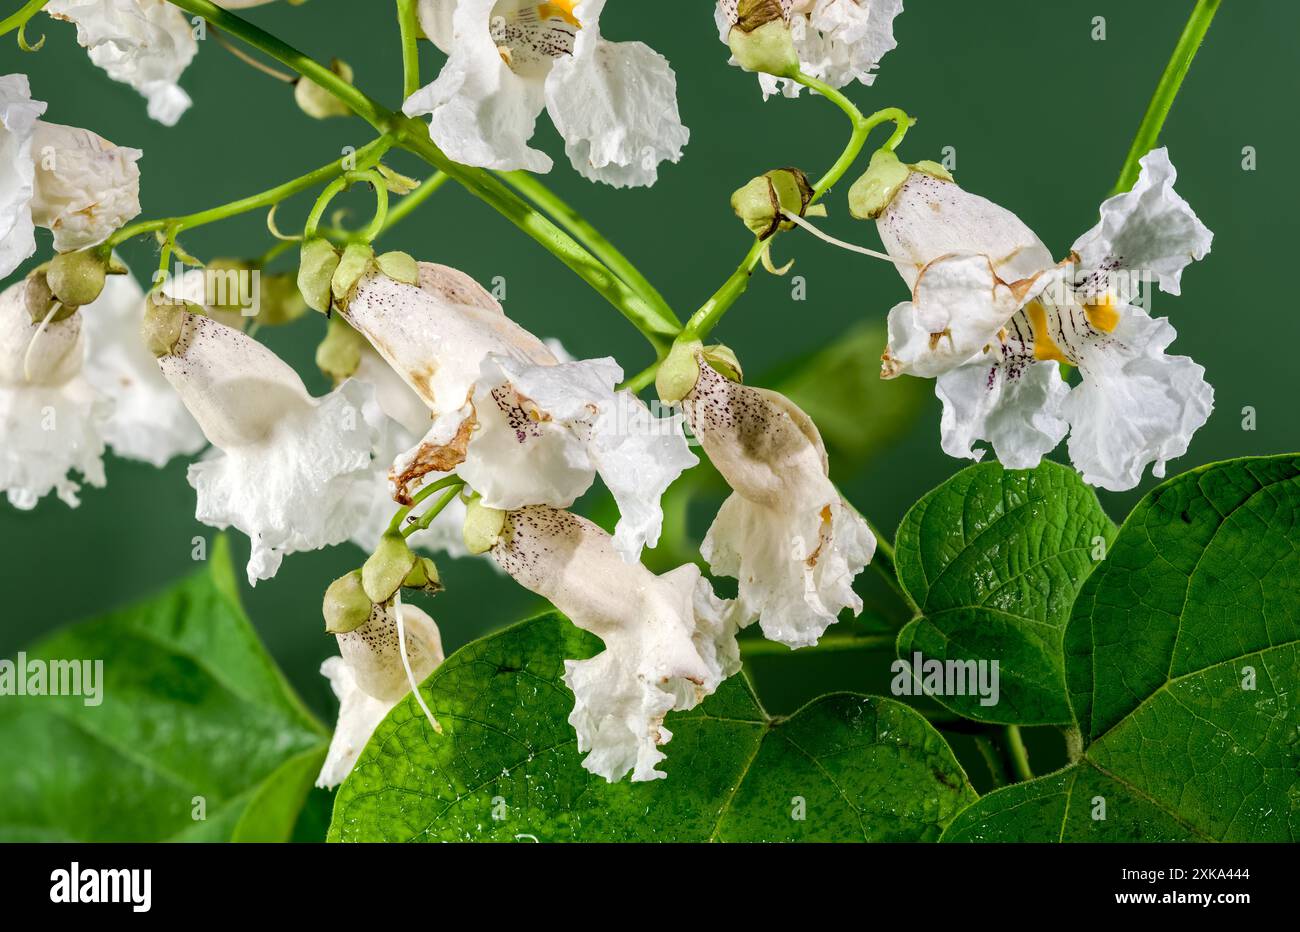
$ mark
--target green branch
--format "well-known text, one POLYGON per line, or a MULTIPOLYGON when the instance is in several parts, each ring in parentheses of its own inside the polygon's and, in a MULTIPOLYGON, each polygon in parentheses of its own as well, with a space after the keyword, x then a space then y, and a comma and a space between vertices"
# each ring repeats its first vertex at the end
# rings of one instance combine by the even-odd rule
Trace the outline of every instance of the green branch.
POLYGON ((13 14, 0 21, 0 37, 15 29, 23 28, 50 0, 29 0, 26 4, 13 14))
MULTIPOLYGON (((814 646, 798 649, 800 654, 865 650, 893 649, 895 645, 895 636, 889 635, 826 634, 814 646)), ((739 641, 742 658, 770 655, 783 655, 794 653, 793 649, 780 642, 757 638, 750 639, 746 638, 739 641)))
POLYGON ((1112 195, 1130 191, 1140 172, 1139 160, 1156 147, 1162 128, 1187 73, 1220 4, 1220 0, 1198 0, 1186 24, 1170 59, 1159 81, 1127 156, 1112 195))
POLYGON ((397 14, 401 39, 403 75, 403 99, 408 98, 421 87, 419 71, 417 0, 396 0, 397 14))

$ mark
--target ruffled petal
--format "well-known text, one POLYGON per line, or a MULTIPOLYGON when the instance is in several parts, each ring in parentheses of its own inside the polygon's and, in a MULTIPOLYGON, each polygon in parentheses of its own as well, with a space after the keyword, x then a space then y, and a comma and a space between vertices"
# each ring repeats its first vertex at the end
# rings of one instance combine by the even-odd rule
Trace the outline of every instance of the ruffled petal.
POLYGON ((606 650, 587 661, 566 661, 566 682, 575 693, 575 707, 568 720, 575 727, 584 767, 613 783, 631 770, 633 782, 666 777, 656 766, 665 756, 660 747, 672 738, 662 722, 668 711, 693 708, 741 666, 734 622, 725 602, 717 599, 695 566, 685 566, 657 577, 639 563, 628 563, 614 550, 612 539, 587 519, 544 506, 512 512, 493 556, 502 569, 528 589, 548 599, 579 627, 601 637, 606 650))
POLYGON ((1164 477, 1166 462, 1185 453, 1194 433, 1205 424, 1214 406, 1214 389, 1204 380, 1204 368, 1185 356, 1169 356, 1164 353, 1177 334, 1166 319, 1153 319, 1139 307, 1124 306, 1114 333, 1092 339, 1077 355, 1082 378, 1065 399, 1061 412, 1072 427, 1068 447, 1071 460, 1086 482, 1117 492, 1136 487, 1147 464, 1153 464, 1153 476, 1164 477))
POLYGON ((87 49, 92 62, 106 72, 111 79, 130 85, 148 99, 148 116, 167 126, 174 125, 191 104, 190 98, 178 85, 179 78, 197 52, 197 45, 186 15, 165 0, 51 0, 45 9, 52 17, 76 23, 78 43, 87 49))
POLYGON ((586 178, 619 187, 654 185, 662 161, 678 162, 689 137, 678 112, 676 76, 665 58, 641 42, 610 42, 601 38, 595 23, 606 0, 582 0, 575 8, 576 18, 584 25, 577 32, 573 54, 558 59, 546 81, 546 103, 553 122, 566 142, 566 151, 575 169, 586 178))
POLYGON ((35 224, 53 231, 55 248, 62 253, 98 244, 140 212, 139 191, 140 171, 135 163, 143 154, 141 150, 116 146, 89 130, 38 121, 31 145, 38 160, 32 211, 35 224))
POLYGON ((31 203, 34 194, 35 164, 32 152, 32 139, 38 118, 46 108, 46 103, 31 100, 27 76, 20 74, 0 75, 0 163, 7 167, 0 177, 0 279, 7 276, 36 251, 31 203))
POLYGON ((537 77, 517 75, 506 62, 492 32, 493 10, 497 0, 458 0, 452 19, 453 34, 448 59, 437 79, 409 96, 402 107, 407 116, 430 115, 430 138, 453 160, 470 165, 505 170, 549 171, 553 163, 547 155, 528 146, 537 118, 545 107, 544 81, 537 77))
POLYGON ((1164 147, 1151 151, 1140 160, 1141 169, 1138 180, 1129 192, 1113 196, 1102 203, 1099 223, 1076 241, 1073 247, 1085 269, 1105 272, 1117 269, 1147 272, 1155 275, 1162 291, 1179 295, 1181 271, 1194 260, 1199 260, 1209 253, 1213 235, 1199 219, 1186 201, 1173 190, 1176 172, 1164 147))
POLYGON ((113 402, 112 414, 105 427, 104 437, 116 455, 162 467, 174 456, 195 454, 207 443, 201 430, 163 374, 139 335, 146 295, 130 274, 109 276, 99 298, 81 310, 88 348, 85 366, 86 380, 113 402))

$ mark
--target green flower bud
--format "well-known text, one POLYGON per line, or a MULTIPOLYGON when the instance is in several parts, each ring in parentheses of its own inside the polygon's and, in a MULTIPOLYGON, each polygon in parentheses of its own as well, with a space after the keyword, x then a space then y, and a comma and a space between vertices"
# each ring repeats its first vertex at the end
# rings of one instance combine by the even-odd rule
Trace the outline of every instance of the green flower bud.
POLYGON ((55 297, 66 307, 75 308, 90 304, 101 294, 105 284, 108 267, 107 259, 101 257, 92 249, 56 255, 51 261, 45 274, 48 287, 55 297))
POLYGON ((374 250, 366 243, 350 243, 345 249, 331 279, 331 292, 335 301, 341 306, 346 305, 349 295, 356 284, 369 270, 374 260, 374 250))
POLYGON ((388 277, 397 281, 413 285, 419 285, 419 272, 418 263, 409 254, 399 251, 392 251, 379 255, 375 260, 381 272, 388 277))
POLYGON ((141 333, 144 344, 156 357, 171 355, 182 336, 185 320, 186 306, 182 304, 155 300, 156 295, 152 294, 145 299, 145 307, 141 325, 141 333))
MULTIPOLYGON (((294 99, 302 111, 313 118, 320 119, 351 115, 350 108, 322 86, 306 77, 300 77, 294 85, 294 99)), ((349 84, 353 81, 353 69, 340 59, 333 59, 330 64, 330 71, 349 84)))
POLYGON ((418 590, 432 595, 442 590, 443 586, 440 581, 440 574, 433 560, 427 557, 420 557, 403 582, 403 587, 418 590))
POLYGON ((374 603, 387 602, 397 591, 417 563, 417 558, 400 533, 390 532, 381 537, 379 544, 374 553, 366 560, 361 570, 361 581, 366 594, 374 603))
POLYGON ((297 277, 297 286, 308 306, 321 313, 327 313, 331 305, 331 280, 340 262, 339 255, 328 241, 319 236, 304 240, 301 247, 299 271, 297 277))
POLYGON ((373 604, 364 591, 361 570, 355 570, 333 581, 324 594, 322 610, 327 634, 343 634, 357 629, 369 619, 373 610, 373 604))
POLYGON ((467 505, 466 517, 463 529, 464 543, 471 554, 481 554, 489 551, 500 541, 508 512, 483 506, 480 496, 475 495, 467 505))
POLYGON ((737 22, 728 33, 728 44, 738 64, 746 71, 767 73, 777 76, 790 76, 799 70, 800 64, 790 27, 786 21, 779 0, 739 0, 737 22))
POLYGON ((339 315, 332 315, 329 320, 326 336, 317 347, 315 358, 318 367, 337 384, 354 375, 360 364, 363 349, 366 344, 365 338, 355 330, 339 315))
POLYGON ((663 404, 676 405, 693 390, 700 374, 697 355, 703 348, 699 340, 675 342, 668 355, 658 368, 656 378, 656 391, 663 404))
POLYGON ((731 204, 736 214, 755 235, 764 240, 780 230, 791 229, 793 224, 782 217, 782 210, 803 216, 808 209, 814 191, 806 175, 796 167, 769 171, 753 179, 732 195, 731 204))
POLYGON ((868 169, 851 187, 848 195, 850 215, 858 219, 875 219, 884 211, 913 169, 900 161, 894 152, 882 148, 872 155, 868 169))

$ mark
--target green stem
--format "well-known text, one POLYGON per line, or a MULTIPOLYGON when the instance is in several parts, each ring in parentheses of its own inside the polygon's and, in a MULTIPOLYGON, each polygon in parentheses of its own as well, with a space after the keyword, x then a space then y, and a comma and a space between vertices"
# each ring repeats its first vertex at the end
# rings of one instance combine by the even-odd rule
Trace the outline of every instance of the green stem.
POLYGON ((651 306, 580 244, 487 171, 455 163, 433 143, 423 122, 387 109, 304 54, 256 26, 206 0, 169 0, 173 5, 204 18, 322 86, 382 133, 394 135, 399 145, 444 172, 503 215, 582 278, 636 326, 656 348, 679 331, 678 321, 651 306))
MULTIPOLYGON (((836 652, 857 650, 894 649, 896 640, 893 635, 828 634, 823 636, 816 645, 799 649, 800 655, 821 652, 836 652)), ((792 653, 792 649, 781 643, 764 639, 754 638, 739 641, 742 657, 749 657, 771 655, 784 655, 792 653)))
POLYGON ((1015 774, 1020 782, 1034 779, 1034 775, 1030 766, 1027 752, 1019 726, 1015 725, 1008 725, 1005 730, 1006 744, 1010 754, 1015 774))
POLYGON ((433 505, 425 511, 417 521, 413 522, 401 531, 402 536, 408 538, 416 532, 427 529, 432 522, 451 501, 461 494, 464 483, 447 488, 443 495, 436 500, 433 505))
MULTIPOLYGON (((339 157, 309 173, 257 194, 188 215, 139 222, 122 228, 112 235, 101 248, 108 250, 133 237, 162 230, 172 230, 174 234, 184 230, 261 208, 270 207, 297 193, 340 178, 349 169, 339 157)), ((357 169, 365 169, 376 163, 393 144, 391 139, 380 137, 353 153, 357 169)))
POLYGON ((418 38, 417 0, 396 0, 397 15, 401 38, 403 77, 403 99, 408 98, 420 88, 418 38))
POLYGON ((381 232, 387 232, 413 212, 450 180, 447 174, 438 170, 425 180, 412 192, 403 196, 389 212, 383 228, 381 232))
POLYGON ((626 257, 576 211, 527 171, 498 172, 504 181, 547 213, 564 229, 603 262, 644 299, 668 317, 676 318, 668 303, 658 291, 626 257))
POLYGON ((1161 130, 1186 75, 1222 0, 1198 0, 1186 24, 1170 59, 1158 83, 1127 156, 1112 195, 1129 191, 1140 175, 1140 159, 1156 146, 1161 130))
POLYGON ((1007 784, 1005 767, 1002 758, 992 740, 987 735, 976 735, 972 739, 984 760, 989 772, 994 788, 999 788, 1007 784))
POLYGON ((398 509, 391 520, 388 529, 389 533, 396 532, 413 509, 435 492, 443 489, 454 488, 458 489, 465 484, 459 476, 451 475, 422 487, 412 498, 411 503, 398 509))
POLYGON ((47 4, 50 0, 29 0, 26 4, 13 14, 0 21, 0 37, 13 30, 24 26, 32 18, 47 4))
POLYGON ((727 280, 690 318, 677 339, 681 342, 692 340, 703 340, 712 330, 731 306, 746 290, 754 269, 761 259, 763 251, 767 246, 767 241, 756 238, 742 262, 727 280))
POLYGON ((304 224, 304 240, 316 236, 320 221, 326 208, 333 198, 354 184, 360 182, 370 183, 376 197, 376 211, 370 223, 364 228, 354 234, 349 238, 368 243, 372 241, 384 227, 387 219, 389 198, 386 184, 379 172, 372 170, 364 171, 349 171, 326 186, 317 199, 304 224))

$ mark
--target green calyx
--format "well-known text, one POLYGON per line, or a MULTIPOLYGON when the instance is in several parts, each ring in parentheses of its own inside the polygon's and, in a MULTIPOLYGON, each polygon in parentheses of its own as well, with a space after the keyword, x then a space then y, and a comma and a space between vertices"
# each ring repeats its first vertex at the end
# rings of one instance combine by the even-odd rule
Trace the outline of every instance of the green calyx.
POLYGON ((809 212, 814 190, 806 175, 798 168, 784 168, 769 171, 755 178, 732 194, 731 203, 734 212, 759 239, 769 238, 778 231, 792 228, 794 224, 784 218, 783 211, 803 216, 809 212))
POLYGON ((850 215, 857 219, 875 219, 882 214, 911 173, 920 172, 944 181, 953 182, 953 177, 941 164, 925 160, 909 165, 900 161, 895 153, 888 149, 880 149, 872 155, 868 169, 851 187, 848 195, 850 215))
POLYGON ((321 313, 327 313, 331 306, 331 287, 333 276, 340 263, 340 257, 331 243, 322 237, 311 237, 303 241, 300 252, 300 263, 296 281, 298 289, 309 308, 321 313))
POLYGON ((365 593, 372 602, 378 603, 387 602, 401 587, 420 561, 400 533, 390 532, 381 537, 379 544, 374 552, 363 565, 361 571, 361 581, 365 593))
POLYGON ((161 300, 159 295, 151 293, 146 299, 141 325, 141 335, 145 345, 155 357, 161 358, 172 354, 182 337, 187 309, 184 304, 161 300))
POLYGON ((433 560, 427 557, 419 557, 411 570, 403 581, 403 587, 431 594, 437 593, 444 588, 440 580, 440 574, 433 560))
POLYGON ((738 64, 746 71, 767 73, 780 77, 788 77, 798 72, 800 64, 789 25, 786 21, 779 0, 739 0, 737 11, 737 21, 728 34, 728 44, 738 64))
POLYGON ((346 246, 331 278, 330 289, 335 304, 341 307, 346 306, 353 289, 363 276, 369 271, 375 258, 373 248, 368 243, 352 243, 346 246))
POLYGON ((467 505, 463 534, 464 542, 469 552, 476 555, 488 552, 500 541, 505 525, 507 512, 484 506, 479 496, 475 495, 467 505))
POLYGON ((667 356, 660 365, 657 372, 655 384, 657 393, 661 402, 670 405, 677 405, 694 389, 700 374, 698 355, 704 349, 700 340, 685 340, 675 342, 667 356))
MULTIPOLYGON (((295 101, 303 112, 316 119, 325 119, 352 115, 350 108, 325 88, 306 77, 299 77, 294 86, 294 95, 295 101)), ((353 69, 346 63, 338 59, 333 59, 330 64, 330 71, 351 85, 353 78, 353 69)))
POLYGON ((315 360, 319 369, 333 380, 336 384, 354 375, 360 365, 363 349, 366 344, 365 338, 348 324, 340 315, 332 315, 329 320, 326 336, 318 345, 315 355, 315 360))
POLYGON ((50 262, 45 272, 45 278, 49 289, 55 298, 67 308, 73 309, 90 304, 102 293, 109 270, 109 259, 93 250, 82 250, 56 255, 50 262))
POLYGON ((737 355, 730 347, 722 344, 713 344, 702 348, 701 353, 709 366, 729 380, 735 382, 743 382, 743 371, 737 355))
POLYGON ((381 272, 388 277, 405 284, 418 285, 419 281, 419 271, 418 264, 414 258, 405 252, 397 251, 391 251, 379 255, 375 259, 375 263, 381 272))
POLYGON ((373 610, 373 604, 363 587, 361 570, 355 570, 332 582, 325 592, 322 608, 326 632, 330 634, 343 634, 357 629, 369 619, 373 610))

